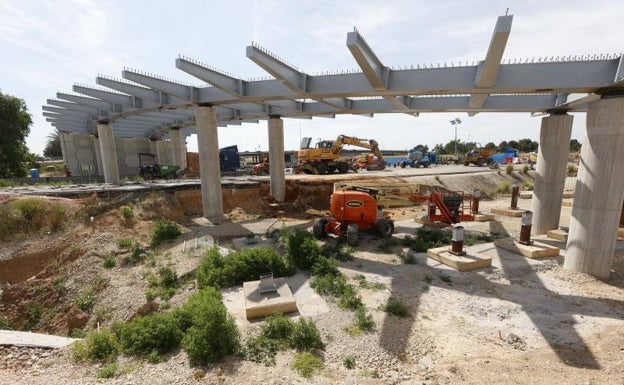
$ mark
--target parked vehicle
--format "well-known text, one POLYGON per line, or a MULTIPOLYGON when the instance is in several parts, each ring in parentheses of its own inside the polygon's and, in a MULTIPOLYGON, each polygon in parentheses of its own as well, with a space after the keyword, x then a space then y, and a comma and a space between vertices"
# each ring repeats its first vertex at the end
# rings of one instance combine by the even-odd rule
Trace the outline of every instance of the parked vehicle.
POLYGON ((408 151, 408 160, 401 162, 401 168, 405 168, 407 166, 414 168, 424 167, 425 168, 429 167, 432 164, 436 164, 436 154, 432 153, 428 153, 428 154, 414 148, 408 151))
POLYGON ((156 156, 157 155, 149 153, 139 153, 139 174, 144 180, 163 179, 175 179, 179 177, 184 173, 180 171, 180 166, 174 165, 163 165, 155 162, 156 156))
POLYGON ((481 167, 486 165, 490 165, 496 162, 491 157, 496 151, 493 149, 486 149, 480 148, 482 149, 475 149, 466 154, 464 161, 464 165, 468 166, 471 164, 481 167))
POLYGON ((298 162, 297 171, 309 174, 321 174, 333 173, 337 171, 342 174, 347 173, 352 167, 352 160, 340 156, 344 145, 350 145, 363 148, 371 149, 373 153, 379 160, 379 165, 374 169, 381 169, 385 168, 385 162, 382 155, 376 140, 372 139, 364 139, 342 135, 339 135, 336 140, 322 140, 316 143, 315 147, 310 147, 312 137, 304 137, 301 142, 300 149, 298 152, 298 162))
POLYGON ((236 145, 221 148, 219 151, 220 171, 225 172, 231 171, 235 171, 240 168, 240 159, 238 149, 236 145))

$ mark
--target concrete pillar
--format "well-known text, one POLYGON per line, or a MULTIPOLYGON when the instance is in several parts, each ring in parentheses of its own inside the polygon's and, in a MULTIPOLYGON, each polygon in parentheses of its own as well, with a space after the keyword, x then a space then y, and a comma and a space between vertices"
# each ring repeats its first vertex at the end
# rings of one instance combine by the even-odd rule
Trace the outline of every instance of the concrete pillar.
POLYGON ((559 224, 563 194, 567 169, 567 161, 573 121, 573 116, 565 114, 547 116, 542 119, 537 161, 537 172, 536 172, 532 202, 533 222, 532 235, 546 234, 549 230, 557 229, 559 224))
POLYGON ((221 186, 219 157, 218 134, 216 108, 210 107, 198 106, 196 109, 196 125, 198 146, 203 212, 205 217, 215 223, 223 222, 223 211, 221 186))
POLYGON ((102 154, 100 146, 100 142, 98 138, 94 136, 93 137, 93 146, 95 154, 96 164, 96 170, 93 170, 94 174, 99 175, 104 175, 103 165, 102 158, 102 154))
POLYGON ((178 128, 172 128, 169 130, 171 142, 171 150, 173 162, 174 165, 178 165, 182 169, 186 169, 186 149, 183 136, 182 135, 182 130, 178 128))
POLYGON ((106 183, 119 184, 120 182, 116 151, 115 140, 113 133, 112 126, 107 123, 98 123, 97 126, 98 137, 100 145, 102 160, 104 179, 106 183))
POLYGON ((608 98, 604 98, 589 104, 587 115, 586 134, 582 142, 581 159, 576 186, 564 265, 566 269, 591 274, 603 279, 608 279, 615 249, 617 229, 624 195, 624 140, 624 97, 608 98))
POLYGON ((285 166, 284 143, 283 120, 278 116, 271 116, 268 122, 269 154, 270 176, 270 194, 277 202, 283 202, 285 197, 285 166))

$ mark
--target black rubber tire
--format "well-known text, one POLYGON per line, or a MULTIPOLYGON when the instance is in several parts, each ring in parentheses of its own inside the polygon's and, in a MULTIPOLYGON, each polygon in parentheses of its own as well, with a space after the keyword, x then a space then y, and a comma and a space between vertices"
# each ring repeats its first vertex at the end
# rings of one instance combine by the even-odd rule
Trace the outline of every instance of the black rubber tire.
POLYGON ((342 174, 348 173, 349 169, 349 164, 345 162, 339 162, 337 168, 339 173, 342 174))
POLYGON ((326 224, 327 224, 327 220, 323 218, 319 218, 317 219, 316 219, 313 225, 313 234, 315 238, 321 240, 326 238, 327 234, 324 229, 326 224))
POLYGON ((323 175, 327 173, 327 169, 328 169, 327 163, 323 162, 318 162, 316 165, 316 169, 319 175, 323 175))
POLYGON ((400 167, 403 168, 405 168, 407 164, 404 160, 403 162, 400 163, 400 167))
POLYGON ((376 228, 381 237, 386 238, 391 237, 393 233, 394 229, 394 225, 392 221, 385 219, 379 219, 376 224, 376 228))
POLYGON ((471 164, 468 162, 464 162, 464 166, 468 166, 471 164))
POLYGON ((337 168, 333 166, 329 166, 331 167, 328 167, 327 173, 330 174, 331 174, 335 173, 336 169, 337 168))
POLYGON ((428 168, 430 164, 431 163, 426 162, 424 164, 423 162, 423 167, 426 168, 428 168))
POLYGON ((476 162, 476 165, 479 167, 483 167, 485 164, 485 162, 483 158, 479 158, 476 162))
POLYGON ((347 226, 346 237, 347 243, 349 246, 354 247, 358 246, 359 242, 359 229, 358 225, 354 224, 352 224, 347 226))
POLYGON ((150 181, 155 179, 153 178, 155 178, 153 173, 148 171, 143 174, 142 177, 145 181, 150 181))

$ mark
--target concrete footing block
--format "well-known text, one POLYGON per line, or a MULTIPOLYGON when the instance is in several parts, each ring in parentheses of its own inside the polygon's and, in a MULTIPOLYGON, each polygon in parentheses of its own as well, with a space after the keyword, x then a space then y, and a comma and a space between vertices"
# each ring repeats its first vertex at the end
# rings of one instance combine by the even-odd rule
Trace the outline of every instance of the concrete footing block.
POLYGON ((416 217, 414 220, 415 222, 432 227, 438 228, 442 228, 450 226, 446 223, 442 222, 435 222, 430 220, 428 215, 422 215, 424 216, 416 217))
POLYGON ((569 198, 573 198, 574 196, 574 192, 565 192, 562 194, 562 198, 566 199, 569 198))
POLYGON ((427 256, 435 260, 453 268, 459 271, 467 271, 485 267, 491 266, 492 258, 487 256, 481 255, 477 253, 466 252, 464 255, 456 255, 450 252, 450 246, 446 246, 444 247, 433 248, 427 250, 427 256))
POLYGON ((494 245, 517 254, 519 254, 532 259, 557 256, 559 255, 560 249, 552 246, 537 242, 534 242, 530 245, 525 245, 512 238, 504 238, 500 239, 494 240, 494 245))
POLYGON ((524 210, 507 208, 508 209, 504 209, 492 208, 491 211, 492 214, 497 215, 512 217, 521 217, 523 212, 526 210, 524 210))
POLYGON ((491 214, 475 214, 474 217, 474 221, 478 222, 482 222, 493 221, 495 218, 495 216, 491 214))
POLYGON ((284 314, 298 311, 294 297, 285 279, 286 278, 275 278, 274 282, 277 290, 275 292, 265 293, 260 293, 260 281, 243 282, 243 289, 245 304, 246 317, 248 320, 266 316, 279 312, 284 314))
POLYGON ((623 241, 624 239, 624 227, 619 227, 618 230, 617 234, 618 238, 622 239, 623 241))
POLYGON ((232 240, 233 246, 236 251, 240 251, 244 249, 260 247, 270 247, 273 245, 271 241, 263 238, 257 235, 252 235, 240 238, 236 238, 232 240))
POLYGON ((531 191, 523 191, 519 193, 519 198, 522 199, 532 199, 533 195, 533 192, 531 191))
POLYGON ((562 206, 565 207, 572 207, 573 205, 573 200, 571 199, 566 199, 562 200, 562 206))
POLYGON ((561 241, 566 242, 567 242, 568 234, 569 233, 565 230, 561 229, 557 229, 555 230, 551 230, 547 232, 547 237, 561 241))

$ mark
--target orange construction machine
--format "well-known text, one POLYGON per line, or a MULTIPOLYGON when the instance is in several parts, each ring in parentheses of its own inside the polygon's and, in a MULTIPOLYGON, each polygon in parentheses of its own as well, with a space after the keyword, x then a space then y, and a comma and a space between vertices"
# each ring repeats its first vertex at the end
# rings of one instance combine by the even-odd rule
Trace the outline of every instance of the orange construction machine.
POLYGON ((341 151, 345 145, 349 145, 372 150, 374 155, 379 159, 379 165, 375 166, 375 169, 381 169, 385 168, 385 163, 378 144, 376 140, 372 139, 365 139, 347 136, 343 135, 339 135, 335 140, 324 140, 318 141, 314 147, 310 146, 312 137, 303 137, 298 154, 298 165, 296 169, 297 173, 302 172, 309 174, 324 174, 338 172, 342 174, 348 172, 352 167, 352 160, 341 156, 341 151))
POLYGON ((330 209, 331 217, 317 219, 313 226, 313 235, 318 239, 324 239, 329 234, 340 236, 346 236, 347 242, 350 246, 357 246, 359 231, 373 230, 383 237, 391 237, 395 224, 384 216, 382 209, 388 200, 402 200, 417 204, 427 203, 429 207, 428 216, 431 221, 442 221, 450 224, 462 221, 470 221, 474 220, 471 206, 472 196, 459 191, 441 193, 435 192, 424 194, 403 191, 399 188, 354 186, 346 186, 341 190, 335 190, 330 197, 330 209))

